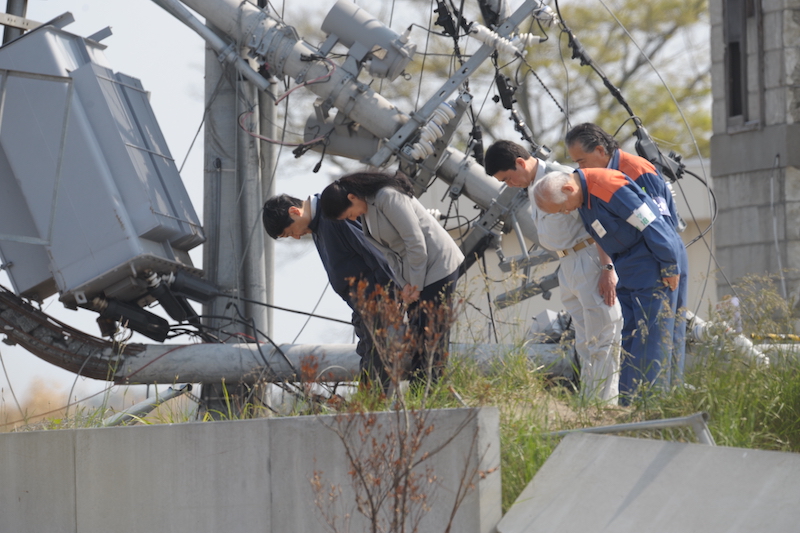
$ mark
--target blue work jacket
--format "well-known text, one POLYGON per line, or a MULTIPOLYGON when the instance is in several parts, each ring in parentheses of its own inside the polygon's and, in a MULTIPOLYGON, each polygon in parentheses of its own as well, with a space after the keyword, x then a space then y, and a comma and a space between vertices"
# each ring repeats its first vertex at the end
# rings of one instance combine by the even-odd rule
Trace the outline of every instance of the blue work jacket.
POLYGON ((675 228, 678 224, 677 209, 671 193, 664 179, 651 162, 639 156, 616 149, 610 161, 608 168, 619 170, 631 179, 644 190, 646 194, 652 198, 658 207, 662 216, 668 217, 669 221, 675 228))
POLYGON ((594 168, 577 170, 583 194, 583 201, 578 210, 586 229, 613 261, 619 278, 618 286, 630 289, 640 289, 660 286, 662 278, 680 274, 679 259, 683 243, 674 228, 661 216, 655 202, 635 183, 621 172, 613 169, 594 168))
POLYGON ((360 223, 347 220, 333 220, 325 218, 317 207, 319 195, 315 195, 312 222, 308 225, 332 288, 353 308, 350 279, 365 280, 372 286, 379 285, 388 285, 392 279, 391 269, 382 254, 367 240, 362 231, 360 223))

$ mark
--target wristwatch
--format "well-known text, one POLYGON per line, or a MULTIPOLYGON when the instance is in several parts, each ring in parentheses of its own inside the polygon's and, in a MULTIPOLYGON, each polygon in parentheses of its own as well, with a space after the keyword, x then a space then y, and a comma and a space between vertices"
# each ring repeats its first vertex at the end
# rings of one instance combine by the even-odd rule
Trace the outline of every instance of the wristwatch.
POLYGON ((612 271, 614 268, 613 264, 605 264, 600 267, 604 270, 608 271, 612 271))

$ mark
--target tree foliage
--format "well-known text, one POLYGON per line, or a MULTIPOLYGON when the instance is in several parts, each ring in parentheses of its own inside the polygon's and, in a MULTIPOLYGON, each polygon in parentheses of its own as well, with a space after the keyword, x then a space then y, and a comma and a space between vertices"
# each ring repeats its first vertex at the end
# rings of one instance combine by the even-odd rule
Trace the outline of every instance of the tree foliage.
MULTIPOLYGON (((572 57, 567 26, 597 67, 620 92, 634 112, 666 151, 673 149, 687 157, 697 155, 693 136, 702 155, 707 156, 711 127, 711 89, 708 32, 707 0, 654 0, 647 2, 636 0, 576 0, 561 5, 551 3, 563 18, 565 25, 543 26, 528 18, 519 31, 537 34, 545 40, 529 47, 524 60, 510 58, 501 52, 496 59, 494 69, 488 61, 469 79, 477 119, 492 138, 520 138, 510 129, 509 112, 486 97, 498 94, 493 80, 496 70, 502 72, 516 89, 517 108, 539 142, 558 148, 568 126, 591 120, 613 133, 625 125, 628 113, 614 97, 596 72, 572 57)), ((419 56, 407 70, 414 81, 414 94, 405 94, 406 101, 419 105, 413 98, 420 89, 424 98, 460 65, 450 36, 416 34, 419 56)), ((479 44, 471 39, 462 37, 458 42, 465 61, 479 44)), ((429 1, 414 0, 420 14, 427 6, 431 8, 430 31, 441 32, 429 1)), ((456 3, 456 7, 464 6, 466 20, 482 21, 474 5, 456 3)), ((617 138, 623 143, 634 129, 630 122, 617 138)), ((402 87, 394 86, 395 98, 404 99, 402 87)), ((565 153, 561 147, 555 155, 563 160, 565 153)))
MULTIPOLYGON (((635 0, 581 0, 566 5, 559 10, 567 26, 578 39, 589 56, 614 86, 618 88, 629 105, 665 150, 673 149, 685 155, 693 155, 695 151, 690 133, 681 115, 685 117, 703 155, 708 155, 708 141, 711 131, 710 106, 710 63, 706 0, 657 0, 646 2, 635 0)), ((531 54, 528 62, 534 70, 545 69, 551 81, 551 90, 567 109, 570 124, 586 121, 596 122, 610 132, 618 131, 628 117, 628 113, 606 87, 600 75, 577 60, 568 60, 572 55, 568 35, 559 30, 557 54, 531 54)), ((553 128, 553 112, 546 111, 540 106, 527 106, 531 123, 553 128)), ((527 74, 520 90, 520 102, 541 99, 540 91, 531 81, 527 74)))

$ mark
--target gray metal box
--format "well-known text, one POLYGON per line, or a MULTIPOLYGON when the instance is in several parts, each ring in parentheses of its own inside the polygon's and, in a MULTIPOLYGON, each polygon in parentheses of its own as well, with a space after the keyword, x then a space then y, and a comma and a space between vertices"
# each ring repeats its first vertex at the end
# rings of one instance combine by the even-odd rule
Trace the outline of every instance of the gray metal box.
POLYGON ((0 251, 16 293, 40 300, 58 291, 63 302, 70 307, 102 295, 129 301, 144 294, 143 284, 136 279, 145 269, 164 274, 182 269, 199 276, 202 272, 194 268, 187 252, 205 240, 202 229, 139 79, 112 72, 103 53, 106 46, 50 26, 41 27, 0 48, 0 251))

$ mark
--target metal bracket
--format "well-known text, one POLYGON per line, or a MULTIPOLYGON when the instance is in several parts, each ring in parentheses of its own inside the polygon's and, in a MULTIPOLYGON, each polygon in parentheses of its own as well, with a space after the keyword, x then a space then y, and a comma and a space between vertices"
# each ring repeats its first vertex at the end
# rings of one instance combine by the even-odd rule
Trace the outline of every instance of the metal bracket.
POLYGON ((0 25, 13 27, 24 30, 28 30, 35 29, 43 24, 29 19, 6 13, 0 13, 0 25))
POLYGON ((328 37, 319 48, 320 54, 323 56, 327 56, 331 51, 338 41, 339 40, 338 36, 334 34, 330 34, 328 37))
POLYGON ((235 51, 235 43, 231 42, 225 49, 218 54, 217 59, 221 64, 233 63, 239 56, 235 51))
POLYGON ((280 33, 280 29, 273 27, 274 28, 265 29, 264 25, 259 25, 258 31, 251 34, 248 45, 251 57, 258 58, 262 60, 266 60, 266 55, 275 37, 280 33))
MULTIPOLYGON (((416 177, 412 180, 414 185, 415 195, 418 197, 426 190, 436 172, 446 160, 450 157, 450 153, 446 149, 449 145, 456 130, 468 108, 472 98, 468 93, 462 93, 459 97, 455 99, 456 109, 456 116, 444 125, 444 132, 442 136, 434 142, 434 153, 426 158, 420 165, 420 170, 416 177)), ((458 190, 454 195, 453 190, 453 186, 451 186, 450 196, 454 198, 458 197, 467 177, 464 177, 458 190)), ((466 159, 462 164, 466 165, 466 159)))
MULTIPOLYGON (((459 69, 416 114, 389 139, 386 143, 369 161, 372 166, 381 167, 413 136, 420 126, 428 121, 441 103, 445 102, 450 95, 487 59, 494 53, 495 49, 491 46, 484 44, 459 69)), ((537 0, 526 0, 495 32, 502 37, 506 37, 512 33, 521 22, 543 4, 537 0)))
MULTIPOLYGON (((334 102, 346 85, 354 80, 348 72, 349 76, 344 76, 341 78, 338 86, 332 89, 328 96, 321 104, 321 110, 327 114, 330 109, 334 107, 334 102)), ((339 108, 339 111, 345 114, 349 114, 356 102, 354 97, 351 96, 347 105, 339 108)), ((369 89, 365 84, 357 82, 357 88, 361 94, 362 93, 369 89)))
POLYGON ((534 281, 526 282, 520 287, 497 296, 494 301, 496 306, 500 309, 505 308, 537 295, 541 294, 545 300, 549 300, 552 295, 551 290, 559 286, 558 277, 558 270, 540 279, 538 282, 534 281))
POLYGON ((542 249, 540 249, 529 255, 524 255, 524 254, 506 258, 506 257, 501 258, 499 265, 500 270, 503 272, 511 272, 515 270, 523 269, 547 263, 556 260, 551 253, 542 249))
MULTIPOLYGON (((466 183, 467 176, 465 175, 462 176, 463 172, 459 172, 451 183, 449 193, 450 197, 454 199, 460 196, 464 187, 466 183)), ((464 164, 465 164, 467 160, 465 157, 464 164)))
MULTIPOLYGON (((290 55, 297 41, 292 42, 289 38, 283 40, 282 45, 279 50, 276 51, 275 56, 275 61, 270 65, 268 61, 268 65, 273 72, 284 72, 284 65, 287 59, 290 55)), ((285 37, 293 37, 291 28, 283 28, 277 32, 285 37)))

